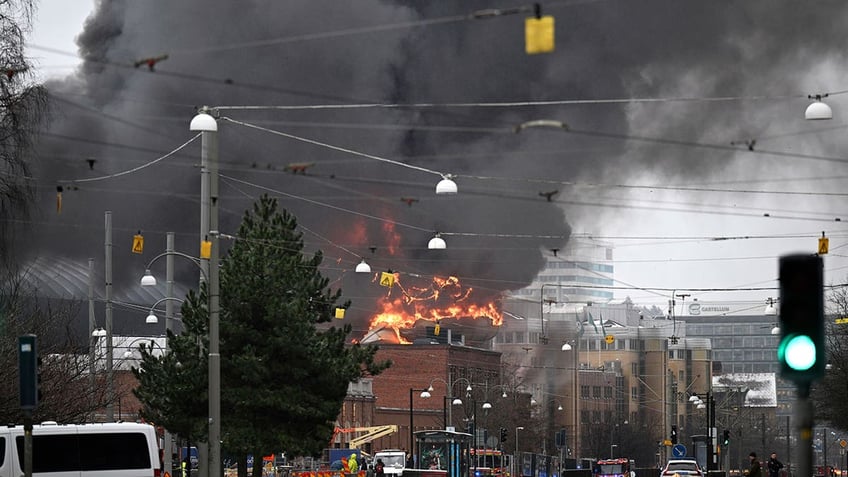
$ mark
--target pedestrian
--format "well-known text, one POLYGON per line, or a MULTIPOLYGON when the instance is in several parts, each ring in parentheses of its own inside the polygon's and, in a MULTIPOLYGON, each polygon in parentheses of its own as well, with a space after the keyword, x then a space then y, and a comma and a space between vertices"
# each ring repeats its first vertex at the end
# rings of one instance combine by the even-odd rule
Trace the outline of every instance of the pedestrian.
POLYGON ((408 451, 406 454, 406 462, 405 467, 411 469, 415 467, 414 461, 412 456, 408 451))
POLYGON ((366 472, 365 476, 368 477, 374 477, 374 466, 371 464, 367 464, 366 467, 366 472))
POLYGON ((384 477, 384 464, 382 460, 383 459, 377 459, 374 470, 374 477, 384 477))
POLYGON ((769 459, 767 463, 768 473, 769 471, 769 477, 778 477, 780 470, 785 466, 777 458, 777 454, 774 452, 772 452, 769 459))
POLYGON ((762 477, 762 475, 760 463, 755 452, 751 452, 749 455, 750 463, 750 467, 748 470, 747 477, 762 477))

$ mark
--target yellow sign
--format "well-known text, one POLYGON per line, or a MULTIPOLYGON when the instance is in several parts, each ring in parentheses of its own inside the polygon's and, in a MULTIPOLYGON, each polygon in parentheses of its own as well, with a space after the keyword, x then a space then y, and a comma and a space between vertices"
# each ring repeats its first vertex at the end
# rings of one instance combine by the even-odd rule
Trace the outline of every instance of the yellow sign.
POLYGON ((846 448, 847 445, 848 447, 848 441, 844 440, 846 439, 841 439, 839 442, 839 443, 842 448, 846 448))
POLYGON ((211 256, 211 248, 212 246, 211 241, 203 240, 200 245, 200 258, 205 259, 209 259, 211 256))
POLYGON ((672 446, 672 443, 670 439, 666 439, 661 443, 665 446, 672 446))
POLYGON ((438 322, 437 321, 435 327, 434 331, 434 335, 437 336, 440 334, 440 323, 438 322))
POLYGON ((394 285, 395 277, 393 273, 386 272, 382 272, 381 274, 380 283, 381 286, 390 287, 390 288, 394 285))
POLYGON ((835 319, 835 324, 848 324, 848 317, 843 317, 835 319))
POLYGON ((547 53, 554 50, 555 42, 554 38, 555 32, 553 16, 547 15, 538 18, 530 17, 525 19, 525 50, 527 54, 547 53))
POLYGON ((343 308, 336 308, 334 317, 337 319, 343 319, 345 315, 345 309, 343 308))
POLYGON ((818 253, 819 255, 826 254, 828 253, 829 247, 829 239, 826 237, 822 237, 818 239, 818 253))
POLYGON ((608 344, 612 344, 615 340, 614 336, 612 335, 606 335, 605 338, 605 342, 608 344))
POLYGON ((141 254, 143 253, 143 248, 144 240, 142 234, 136 234, 133 238, 132 253, 141 254))

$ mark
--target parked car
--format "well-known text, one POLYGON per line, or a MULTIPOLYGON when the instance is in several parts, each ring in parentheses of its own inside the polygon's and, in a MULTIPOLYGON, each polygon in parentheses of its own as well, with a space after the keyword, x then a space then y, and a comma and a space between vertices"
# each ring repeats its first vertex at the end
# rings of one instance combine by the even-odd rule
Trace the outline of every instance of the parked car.
POLYGON ((660 474, 660 477, 704 477, 704 473, 699 466, 696 460, 692 459, 669 459, 660 474))

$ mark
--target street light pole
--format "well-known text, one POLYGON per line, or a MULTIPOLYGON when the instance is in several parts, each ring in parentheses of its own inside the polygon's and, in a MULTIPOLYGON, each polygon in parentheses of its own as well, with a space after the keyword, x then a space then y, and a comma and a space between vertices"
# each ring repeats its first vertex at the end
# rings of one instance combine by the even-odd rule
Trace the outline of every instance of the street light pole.
POLYGON ((524 430, 524 426, 517 426, 515 429, 515 442, 514 447, 515 445, 515 450, 516 458, 520 451, 519 444, 519 430, 524 430))
POLYGON ((219 275, 218 264, 219 258, 218 223, 218 168, 217 123, 209 108, 203 107, 190 123, 190 131, 201 131, 201 221, 200 239, 211 241, 210 258, 201 260, 201 268, 205 268, 209 279, 208 288, 209 334, 208 375, 209 428, 208 433, 209 448, 208 477, 221 477, 222 473, 221 447, 220 396, 221 389, 220 374, 219 329, 219 275))
POLYGON ((414 449, 414 438, 413 431, 414 425, 413 396, 414 392, 424 392, 428 389, 421 389, 409 388, 409 423, 410 421, 409 430, 409 451, 412 456, 416 455, 414 449))

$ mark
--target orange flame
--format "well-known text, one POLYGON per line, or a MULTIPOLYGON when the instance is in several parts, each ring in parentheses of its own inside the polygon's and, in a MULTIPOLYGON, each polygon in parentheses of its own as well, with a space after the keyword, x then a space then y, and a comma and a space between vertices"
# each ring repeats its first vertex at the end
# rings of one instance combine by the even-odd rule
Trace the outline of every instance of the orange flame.
POLYGON ((395 274, 395 283, 387 295, 380 299, 378 305, 380 310, 371 320, 367 334, 385 329, 394 330, 399 343, 408 344, 410 343, 400 335, 399 330, 413 328, 417 321, 421 320, 433 322, 448 318, 459 319, 469 319, 488 318, 493 326, 500 326, 504 318, 496 301, 475 302, 473 288, 462 286, 458 278, 451 276, 446 278, 434 277, 429 285, 425 287, 410 286, 405 288, 400 282, 398 274, 395 274), (399 296, 394 290, 400 290, 399 296))

